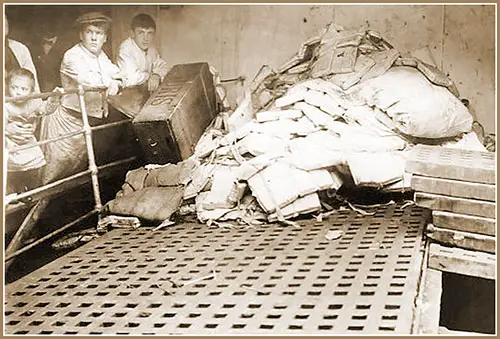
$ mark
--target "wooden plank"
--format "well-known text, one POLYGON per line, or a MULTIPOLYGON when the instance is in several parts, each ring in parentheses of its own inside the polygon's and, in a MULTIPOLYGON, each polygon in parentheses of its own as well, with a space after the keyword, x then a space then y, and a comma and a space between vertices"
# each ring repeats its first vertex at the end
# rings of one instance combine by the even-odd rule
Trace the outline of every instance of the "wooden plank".
POLYGON ((406 165, 406 171, 415 174, 419 174, 425 176, 451 179, 492 184, 496 183, 496 176, 495 172, 496 162, 495 153, 491 152, 485 152, 447 148, 439 146, 417 145, 412 150, 406 165))
POLYGON ((418 175, 411 175, 411 188, 416 191, 438 194, 457 197, 478 199, 490 201, 496 201, 496 185, 477 183, 455 180, 448 179, 427 177, 418 175))
POLYGON ((438 227, 467 232, 490 235, 494 236, 496 233, 496 220, 494 219, 475 216, 471 216, 467 215, 449 212, 439 211, 432 211, 433 220, 433 224, 438 227))
POLYGON ((430 245, 428 267, 442 271, 489 279, 495 279, 496 261, 496 255, 488 253, 466 250, 459 248, 455 248, 445 247, 435 243, 430 245))
POLYGON ((496 244, 495 237, 471 233, 440 228, 430 224, 427 229, 426 236, 438 242, 462 248, 491 253, 496 253, 496 244))
POLYGON ((437 334, 438 332, 440 316, 440 310, 442 290, 442 275, 441 271, 429 268, 425 268, 425 275, 422 296, 422 302, 418 310, 420 319, 418 328, 417 329, 417 334, 437 334))
POLYGON ((488 218, 496 218, 496 203, 485 201, 472 199, 468 199, 439 195, 417 192, 415 196, 416 205, 434 210, 454 212, 467 215, 480 216, 488 218))

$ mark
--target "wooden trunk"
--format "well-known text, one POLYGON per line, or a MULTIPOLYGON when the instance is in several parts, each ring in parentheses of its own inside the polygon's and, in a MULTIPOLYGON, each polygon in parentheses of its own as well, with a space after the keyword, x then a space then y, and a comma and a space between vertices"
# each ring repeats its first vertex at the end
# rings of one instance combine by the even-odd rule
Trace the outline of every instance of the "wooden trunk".
POLYGON ((156 164, 176 163, 187 158, 193 154, 193 150, 202 134, 216 114, 216 108, 215 89, 209 67, 207 63, 193 63, 189 64, 175 65, 166 76, 159 88, 148 100, 133 121, 133 125, 143 152, 144 159, 147 163, 156 164))

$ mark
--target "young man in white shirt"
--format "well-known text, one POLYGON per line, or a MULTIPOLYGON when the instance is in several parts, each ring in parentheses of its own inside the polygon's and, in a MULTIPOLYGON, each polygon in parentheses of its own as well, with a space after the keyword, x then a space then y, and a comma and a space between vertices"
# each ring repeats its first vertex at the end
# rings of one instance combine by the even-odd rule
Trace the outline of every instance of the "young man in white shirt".
MULTIPOLYGON (((80 41, 65 53, 60 67, 61 83, 64 89, 73 89, 81 85, 85 87, 107 87, 106 92, 85 92, 84 101, 90 125, 98 125, 106 122, 109 114, 107 100, 107 96, 117 94, 121 86, 120 71, 118 67, 113 64, 102 49, 106 41, 111 19, 100 12, 91 12, 80 16, 77 20, 80 31, 80 41)), ((44 184, 75 173, 84 169, 87 159, 85 140, 82 135, 77 135, 71 138, 43 145, 47 163, 42 180, 44 184)), ((83 126, 80 104, 77 94, 62 95, 60 107, 54 113, 43 118, 41 133, 41 139, 46 140, 81 130, 83 126)), ((101 143, 94 134, 94 140, 96 145, 101 143)), ((108 138, 108 142, 114 147, 112 140, 108 138)))
POLYGON ((133 19, 131 25, 131 37, 127 38, 120 46, 117 60, 117 64, 121 71, 123 76, 123 83, 124 87, 131 87, 146 84, 149 91, 152 92, 156 90, 167 73, 168 69, 166 62, 162 59, 154 46, 153 47, 156 30, 156 25, 152 17, 146 14, 138 14, 133 19))
MULTIPOLYGON (((107 116, 108 110, 105 99, 106 95, 113 95, 117 94, 121 85, 121 77, 119 68, 114 64, 110 60, 103 50, 104 44, 107 40, 108 29, 111 22, 110 18, 99 12, 91 12, 80 16, 76 21, 80 28, 80 42, 75 45, 65 53, 60 67, 61 83, 64 89, 68 89, 77 88, 79 84, 85 87, 107 87, 108 89, 106 94, 98 92, 91 92, 85 93, 85 102, 87 113, 90 117, 97 118, 102 118, 107 116)), ((63 96, 62 101, 62 106, 75 112, 80 113, 80 107, 77 94, 63 96)))

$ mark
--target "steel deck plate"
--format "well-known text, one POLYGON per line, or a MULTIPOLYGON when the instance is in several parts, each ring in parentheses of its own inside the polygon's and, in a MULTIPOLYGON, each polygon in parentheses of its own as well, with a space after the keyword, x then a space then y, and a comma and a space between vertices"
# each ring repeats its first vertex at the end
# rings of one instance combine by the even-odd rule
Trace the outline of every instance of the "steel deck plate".
POLYGON ((6 287, 5 330, 7 334, 279 334, 377 334, 411 333, 415 298, 420 277, 423 229, 430 217, 428 210, 413 206, 402 209, 398 204, 378 208, 375 215, 363 216, 352 211, 341 211, 320 223, 314 220, 300 221, 301 228, 274 224, 237 228, 213 228, 198 224, 184 224, 158 231, 140 229, 133 231, 115 230, 73 251, 6 287), (343 230, 342 238, 328 241, 325 236, 329 230, 343 230), (215 271, 217 277, 190 283, 194 279, 208 275, 215 271))

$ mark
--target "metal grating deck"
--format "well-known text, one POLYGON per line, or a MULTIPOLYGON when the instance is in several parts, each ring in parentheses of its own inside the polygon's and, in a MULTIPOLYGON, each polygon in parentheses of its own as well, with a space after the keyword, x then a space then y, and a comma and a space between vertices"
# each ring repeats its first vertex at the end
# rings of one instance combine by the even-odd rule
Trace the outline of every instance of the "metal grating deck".
POLYGON ((274 224, 245 228, 220 229, 198 224, 184 224, 158 231, 140 229, 133 231, 115 230, 62 257, 6 287, 5 330, 7 334, 290 334, 377 334, 410 333, 422 259, 422 231, 429 217, 428 211, 414 206, 401 209, 398 204, 379 208, 374 216, 363 216, 351 211, 342 211, 320 223, 314 220, 300 221, 301 228, 285 227, 274 224), (183 283, 209 274, 216 270, 216 278, 176 287, 171 282, 183 283), (329 241, 324 237, 328 230, 343 230, 343 237, 329 241))

